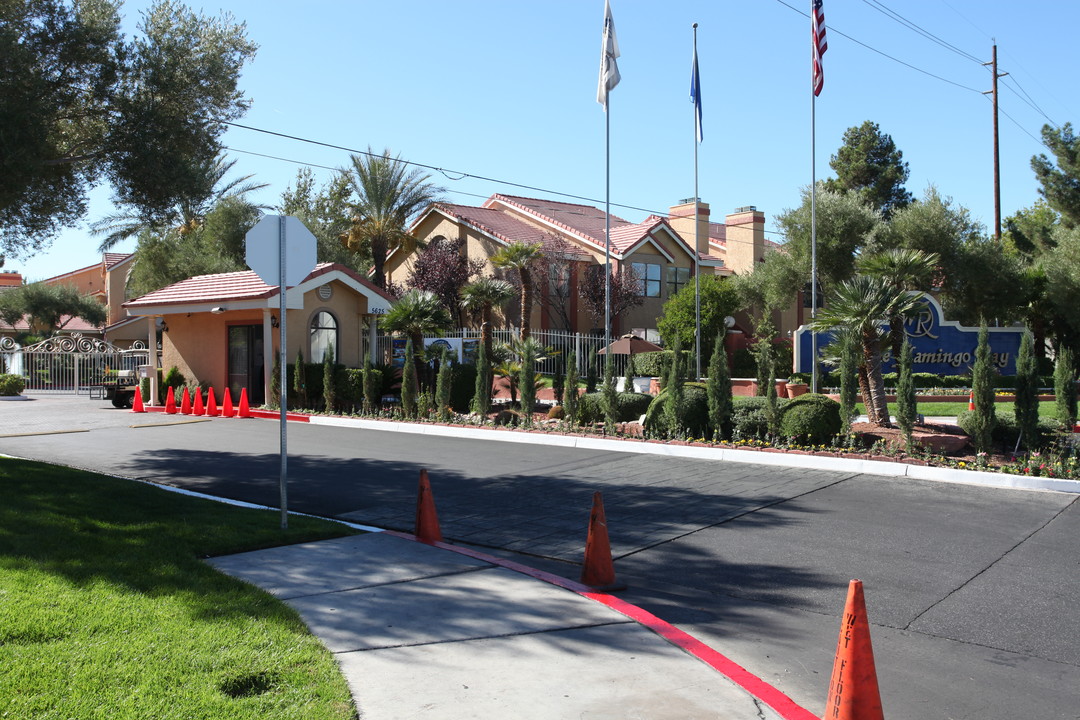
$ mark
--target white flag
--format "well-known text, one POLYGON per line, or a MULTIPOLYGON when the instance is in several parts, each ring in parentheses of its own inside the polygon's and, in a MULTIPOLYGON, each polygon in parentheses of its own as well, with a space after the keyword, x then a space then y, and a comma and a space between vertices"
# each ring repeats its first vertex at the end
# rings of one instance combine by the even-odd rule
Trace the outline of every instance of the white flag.
POLYGON ((605 0, 605 11, 602 50, 597 101, 607 109, 608 94, 619 82, 621 78, 616 60, 620 55, 610 8, 609 0, 605 0))

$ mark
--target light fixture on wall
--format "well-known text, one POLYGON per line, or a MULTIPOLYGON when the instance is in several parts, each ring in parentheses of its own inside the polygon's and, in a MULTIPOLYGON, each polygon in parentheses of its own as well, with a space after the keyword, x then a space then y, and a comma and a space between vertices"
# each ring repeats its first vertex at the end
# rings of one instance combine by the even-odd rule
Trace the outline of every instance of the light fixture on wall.
POLYGON ((216 307, 211 308, 210 312, 213 314, 221 314, 225 312, 225 308, 220 306, 216 307))
POLYGON ((279 328, 280 324, 278 318, 275 316, 270 316, 271 324, 272 328, 279 328))

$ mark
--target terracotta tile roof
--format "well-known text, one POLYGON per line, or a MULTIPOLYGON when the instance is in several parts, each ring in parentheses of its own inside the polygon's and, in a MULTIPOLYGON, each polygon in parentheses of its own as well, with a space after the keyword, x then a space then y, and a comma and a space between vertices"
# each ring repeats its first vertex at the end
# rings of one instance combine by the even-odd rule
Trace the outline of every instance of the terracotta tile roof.
POLYGON ((103 262, 106 270, 111 270, 116 265, 132 257, 134 253, 105 253, 103 256, 103 262))
POLYGON ((255 272, 248 270, 237 272, 195 276, 127 302, 122 306, 131 308, 136 307, 169 304, 178 304, 262 298, 270 296, 277 290, 262 281, 255 272))
MULTIPOLYGON (((68 315, 61 315, 59 322, 60 327, 57 328, 57 332, 64 333, 80 332, 83 333, 102 333, 102 327, 94 325, 79 317, 75 317, 68 315)), ((17 331, 29 331, 31 328, 28 320, 28 316, 25 316, 12 327, 0 322, 0 327, 17 331)))
POLYGON ((477 207, 447 204, 438 204, 436 207, 458 219, 462 220, 479 229, 490 234, 507 243, 519 241, 528 243, 543 242, 545 235, 539 228, 519 220, 505 212, 485 207, 477 207))
MULTIPOLYGON (((603 248, 604 243, 606 220, 604 210, 591 206, 556 201, 497 194, 484 203, 486 208, 499 204, 516 209, 559 228, 577 235, 585 237, 603 248)), ((613 230, 618 227, 633 224, 626 220, 611 214, 611 225, 613 230)))
MULTIPOLYGON (((265 284, 253 270, 196 276, 124 303, 124 307, 132 308, 161 305, 201 303, 269 298, 277 294, 277 287, 265 284)), ((321 263, 305 278, 303 282, 333 271, 341 271, 366 287, 392 302, 393 297, 370 281, 342 265, 331 263, 321 263)))

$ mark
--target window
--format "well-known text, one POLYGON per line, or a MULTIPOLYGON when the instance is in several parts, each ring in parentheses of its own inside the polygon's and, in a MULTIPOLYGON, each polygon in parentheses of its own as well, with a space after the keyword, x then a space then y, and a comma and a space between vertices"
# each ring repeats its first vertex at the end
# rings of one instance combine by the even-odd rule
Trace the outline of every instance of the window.
POLYGON ((690 268, 684 268, 669 266, 667 269, 667 293, 669 298, 675 295, 676 293, 690 282, 691 274, 690 268))
POLYGON ((660 265, 651 263, 632 263, 631 267, 638 280, 639 294, 645 297, 661 297, 661 280, 660 265))
POLYGON ((329 312, 320 311, 314 315, 310 327, 310 351, 309 362, 321 364, 328 349, 333 345, 335 360, 339 350, 337 321, 329 312))

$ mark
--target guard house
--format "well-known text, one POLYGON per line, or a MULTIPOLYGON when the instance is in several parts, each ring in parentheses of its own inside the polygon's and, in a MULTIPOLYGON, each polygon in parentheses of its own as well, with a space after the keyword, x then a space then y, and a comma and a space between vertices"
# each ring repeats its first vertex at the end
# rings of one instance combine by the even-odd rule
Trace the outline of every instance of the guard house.
MULTIPOLYGON (((150 318, 149 327, 161 329, 161 357, 158 366, 165 372, 175 366, 189 382, 207 383, 221 393, 227 386, 234 398, 246 387, 251 404, 263 404, 270 395, 271 371, 278 348, 280 303, 277 286, 268 286, 251 270, 193 277, 123 304, 130 316, 150 318)), ((378 316, 387 313, 393 302, 392 296, 341 264, 320 264, 297 285, 286 290, 286 355, 291 363, 300 351, 307 362, 321 362, 332 342, 338 363, 355 367, 362 365, 364 349, 373 348, 378 316)), ((156 337, 149 338, 150 348, 157 346, 156 337)))

